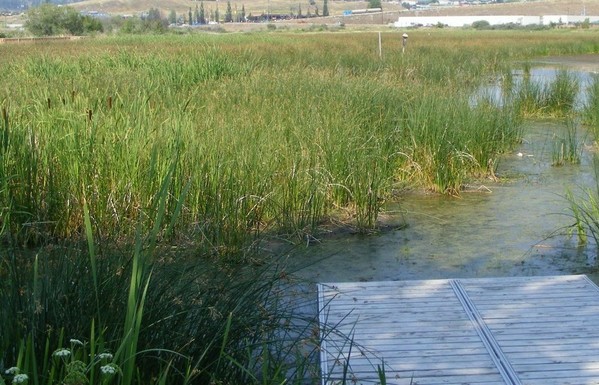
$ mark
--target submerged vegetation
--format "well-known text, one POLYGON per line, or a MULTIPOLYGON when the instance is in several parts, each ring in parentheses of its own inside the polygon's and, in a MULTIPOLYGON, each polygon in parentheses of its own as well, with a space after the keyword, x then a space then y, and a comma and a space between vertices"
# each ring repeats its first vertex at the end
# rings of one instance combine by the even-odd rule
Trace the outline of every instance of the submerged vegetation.
MULTIPOLYGON (((319 335, 314 316, 302 297, 289 299, 290 275, 265 250, 281 243, 297 244, 318 235, 321 226, 344 225, 365 233, 376 229, 382 205, 407 189, 422 188, 442 194, 458 195, 466 182, 494 174, 497 158, 521 140, 521 120, 529 116, 568 116, 574 107, 572 93, 578 84, 565 72, 537 94, 534 83, 505 83, 510 90, 500 103, 484 96, 473 102, 472 95, 492 78, 510 78, 512 59, 526 60, 535 55, 596 52, 598 43, 592 32, 519 32, 415 31, 404 55, 396 33, 384 33, 384 55, 380 58, 374 33, 204 35, 121 37, 39 45, 0 46, 0 309, 0 368, 7 382, 26 372, 30 384, 68 383, 68 375, 85 383, 158 383, 269 384, 304 381, 318 375, 312 366, 317 355, 319 335), (63 348, 70 352, 68 360, 52 355, 63 348)), ((597 113, 589 108, 584 119, 592 122, 597 113)))

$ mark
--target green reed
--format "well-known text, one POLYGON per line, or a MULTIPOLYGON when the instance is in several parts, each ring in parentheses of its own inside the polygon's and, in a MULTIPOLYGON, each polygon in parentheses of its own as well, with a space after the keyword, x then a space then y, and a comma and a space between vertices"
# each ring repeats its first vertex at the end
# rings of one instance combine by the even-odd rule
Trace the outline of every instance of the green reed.
POLYGON ((490 103, 472 106, 468 96, 490 75, 507 69, 497 50, 515 56, 518 51, 491 38, 490 49, 481 49, 481 40, 470 39, 456 52, 457 35, 417 34, 409 54, 401 55, 396 34, 384 34, 384 59, 379 59, 373 34, 269 34, 216 36, 118 37, 60 44, 17 54, 3 67, 1 97, 5 128, 1 158, 3 223, 16 242, 34 244, 44 239, 82 235, 83 205, 86 201, 99 238, 126 239, 139 219, 154 221, 146 212, 171 165, 173 176, 166 203, 166 224, 176 210, 182 219, 168 236, 199 240, 205 251, 215 256, 232 247, 242 255, 260 236, 273 234, 302 240, 331 216, 347 217, 362 231, 374 228, 381 205, 400 186, 422 186, 439 192, 457 194, 467 179, 490 172, 496 156, 517 139, 519 122, 510 103, 495 107, 490 103), (186 205, 173 198, 185 192, 186 205))
MULTIPOLYGON (((254 375, 263 371, 267 374, 262 383, 283 379, 279 373, 294 383, 302 383, 313 371, 319 340, 313 333, 318 318, 304 311, 306 298, 290 295, 297 288, 292 276, 274 261, 263 266, 242 265, 204 259, 188 250, 173 251, 164 246, 158 247, 157 239, 165 216, 168 187, 174 175, 172 167, 155 198, 154 206, 147 211, 155 217, 154 228, 145 234, 141 222, 134 244, 122 249, 103 246, 93 237, 90 220, 86 211, 87 247, 70 243, 49 245, 34 253, 15 248, 5 248, 0 253, 0 305, 3 310, 0 317, 1 376, 11 382, 12 376, 4 370, 15 365, 28 376, 31 384, 82 383, 120 384, 157 383, 181 384, 194 383, 261 383, 254 375)), ((178 221, 176 216, 168 227, 178 221)))
POLYGON ((593 159, 593 165, 595 172, 595 187, 583 189, 580 194, 570 191, 565 195, 570 204, 570 208, 574 223, 572 227, 575 231, 581 244, 586 244, 589 237, 593 240, 595 246, 599 244, 599 176, 599 159, 596 155, 593 159))
POLYGON ((596 135, 599 129, 599 78, 595 75, 590 83, 587 87, 587 99, 583 111, 583 120, 592 130, 596 135))
POLYGON ((562 117, 571 114, 575 111, 575 107, 576 98, 580 89, 580 85, 578 79, 571 73, 567 70, 562 70, 558 71, 554 79, 547 83, 531 80, 530 68, 530 64, 526 64, 524 68, 523 75, 521 81, 516 87, 514 91, 515 102, 518 106, 522 114, 528 117, 537 117, 550 116, 562 117))
POLYGON ((29 376, 31 384, 60 384, 70 372, 65 368, 73 359, 86 364, 81 373, 91 383, 157 383, 158 378, 166 375, 169 384, 217 382, 226 383, 262 383, 251 379, 265 364, 289 375, 295 371, 296 383, 300 383, 313 365, 318 339, 311 335, 317 319, 300 311, 306 305, 300 297, 290 302, 286 297, 294 287, 279 269, 238 267, 201 263, 195 257, 193 264, 187 257, 171 255, 169 260, 154 264, 151 280, 141 280, 141 291, 135 303, 128 302, 127 286, 135 278, 133 260, 110 249, 110 254, 100 253, 98 263, 101 292, 100 313, 96 312, 89 258, 64 248, 53 252, 45 248, 31 266, 27 266, 28 256, 18 255, 18 261, 10 261, 8 253, 2 253, 2 262, 18 269, 14 283, 4 280, 0 283, 3 311, 1 320, 0 343, 3 347, 1 375, 8 367, 17 366, 29 376), (101 367, 110 364, 118 368, 119 375, 104 382, 101 367), (69 349, 70 354, 62 360, 52 353, 60 349, 69 349), (83 342, 81 347, 69 346, 69 338, 83 342), (129 310, 133 310, 136 322, 123 324, 124 319, 131 320, 129 310), (111 358, 101 362, 101 353, 109 353, 111 358), (261 356, 269 356, 267 361, 255 360, 261 356), (145 300, 146 306, 142 309, 139 300, 145 300))
POLYGON ((425 179, 425 186, 442 193, 458 194, 468 177, 493 175, 496 156, 505 151, 521 137, 520 122, 515 110, 509 105, 500 106, 489 100, 481 99, 473 107, 469 93, 456 90, 448 98, 440 98, 434 90, 414 97, 408 104, 404 121, 404 129, 399 131, 403 138, 407 151, 401 151, 401 165, 399 169, 407 179, 425 179))
POLYGON ((557 166, 561 166, 567 163, 572 164, 578 164, 581 162, 583 141, 581 141, 580 134, 580 122, 576 119, 571 117, 567 119, 563 132, 563 135, 555 137, 553 142, 552 165, 557 166))

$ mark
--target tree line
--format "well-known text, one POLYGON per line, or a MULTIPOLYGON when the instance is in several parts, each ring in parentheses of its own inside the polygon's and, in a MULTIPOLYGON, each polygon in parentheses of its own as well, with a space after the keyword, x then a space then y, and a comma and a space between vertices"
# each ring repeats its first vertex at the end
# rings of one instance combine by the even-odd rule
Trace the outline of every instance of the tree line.
MULTIPOLYGON (((125 33, 161 33, 166 31, 169 25, 202 25, 211 23, 256 21, 261 20, 267 21, 282 16, 270 14, 256 16, 246 13, 245 4, 239 9, 228 0, 224 14, 220 13, 218 6, 214 9, 206 10, 203 0, 196 4, 195 11, 190 7, 187 13, 177 14, 176 10, 171 10, 167 16, 163 16, 159 9, 153 8, 138 17, 125 18, 121 17, 106 18, 102 20, 90 15, 84 15, 73 8, 68 6, 58 6, 48 2, 28 10, 25 26, 30 33, 36 36, 69 35, 83 35, 93 33, 116 30, 125 33)), ((330 15, 328 0, 323 0, 321 10, 317 5, 315 0, 309 0, 309 7, 306 14, 302 13, 301 3, 286 17, 298 18, 330 15)), ((369 0, 368 8, 381 8, 381 0, 369 0)))

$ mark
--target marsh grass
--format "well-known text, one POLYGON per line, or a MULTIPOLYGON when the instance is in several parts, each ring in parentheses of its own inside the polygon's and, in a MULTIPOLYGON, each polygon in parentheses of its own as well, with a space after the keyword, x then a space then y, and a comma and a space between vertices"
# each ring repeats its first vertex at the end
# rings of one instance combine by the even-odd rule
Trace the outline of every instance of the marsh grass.
POLYGON ((0 305, 2 309, 0 340, 3 353, 0 366, 17 366, 28 375, 32 384, 70 383, 76 377, 80 383, 156 384, 217 383, 227 384, 292 382, 300 383, 316 372, 313 368, 319 342, 313 331, 317 326, 315 313, 302 311, 306 306, 305 297, 290 295, 296 286, 291 276, 276 264, 259 266, 219 263, 157 247, 156 240, 165 211, 166 187, 172 177, 168 174, 150 212, 155 214, 154 228, 145 237, 140 230, 130 252, 99 248, 92 234, 88 234, 88 245, 81 248, 49 246, 32 255, 18 250, 3 250, 1 257, 0 305), (106 377, 105 365, 111 365, 116 374, 106 377), (69 347, 66 341, 71 337, 78 343, 69 347), (98 355, 110 352, 110 360, 98 355))
POLYGON ((580 89, 580 82, 573 74, 564 69, 558 71, 554 79, 550 81, 540 80, 534 80, 531 76, 531 72, 530 63, 524 66, 522 78, 514 90, 515 99, 521 114, 528 117, 563 117, 575 112, 576 105, 576 99, 580 89))
POLYGON ((409 101, 406 110, 405 129, 400 131, 405 137, 405 143, 409 143, 409 152, 402 154, 401 171, 406 173, 407 178, 411 173, 419 178, 428 178, 426 185, 439 193, 459 194, 464 183, 474 176, 482 177, 494 174, 495 157, 505 151, 521 137, 520 120, 512 106, 507 104, 499 105, 483 98, 472 107, 469 92, 454 90, 451 98, 439 98, 436 93, 442 90, 432 90, 409 101))
MULTIPOLYGON (((53 239, 83 235, 84 203, 88 205, 91 226, 99 239, 123 240, 132 237, 138 220, 154 220, 143 211, 150 206, 166 172, 173 174, 165 203, 165 227, 175 212, 182 220, 159 238, 179 237, 179 241, 199 240, 200 254, 243 256, 265 236, 283 237, 296 242, 318 233, 319 226, 335 216, 363 233, 375 230, 382 204, 402 187, 421 187, 442 193, 457 195, 467 179, 493 173, 497 156, 520 139, 520 115, 561 115, 570 112, 577 83, 567 72, 560 72, 553 83, 543 86, 524 79, 520 85, 511 83, 515 97, 498 105, 488 102, 469 104, 468 100, 480 85, 509 68, 502 58, 529 55, 523 47, 502 46, 487 32, 478 40, 469 38, 459 51, 450 49, 465 32, 450 34, 419 35, 409 55, 401 55, 392 33, 385 36, 386 56, 379 58, 369 34, 278 34, 215 36, 123 37, 57 45, 58 49, 14 52, 3 73, 1 178, 2 226, 13 244, 34 245, 53 239), (491 42, 487 50, 479 45, 486 39, 491 42), (173 197, 185 196, 185 205, 173 197)), ((582 40, 575 49, 586 49, 582 40)), ((559 44, 547 52, 559 51, 559 44)))
POLYGON ((593 165, 595 172, 595 186, 590 188, 583 189, 580 194, 573 191, 567 191, 566 198, 570 204, 570 210, 575 223, 572 226, 576 233, 581 244, 586 244, 590 237, 593 241, 595 246, 599 244, 599 159, 596 155, 593 159, 593 165))
POLYGON ((583 112, 583 119, 585 123, 591 128, 596 136, 599 131, 599 77, 596 75, 594 75, 591 82, 587 87, 587 97, 583 112))
MULTIPOLYGON (((36 384, 54 384, 66 377, 66 362, 54 359, 51 353, 60 348, 70 348, 68 335, 84 342, 85 348, 77 359, 83 361, 88 369, 83 373, 91 383, 100 383, 99 364, 96 368, 88 358, 108 351, 114 355, 113 363, 119 367, 121 374, 110 383, 158 383, 158 378, 166 378, 169 384, 217 382, 225 384, 282 382, 286 378, 293 383, 301 383, 305 376, 314 376, 318 338, 313 337, 313 329, 318 326, 314 317, 301 311, 305 299, 285 300, 295 285, 281 278, 281 273, 269 268, 217 268, 207 263, 201 265, 172 261, 156 266, 150 279, 142 281, 134 304, 128 303, 127 286, 134 274, 126 269, 122 273, 118 254, 112 253, 111 261, 101 261, 102 270, 111 265, 112 271, 100 273, 102 293, 100 315, 94 311, 94 297, 85 292, 92 289, 88 262, 70 273, 78 274, 82 281, 73 281, 73 275, 61 274, 60 265, 51 268, 40 266, 38 276, 26 276, 33 273, 20 265, 17 277, 30 280, 15 288, 2 283, 3 327, 0 337, 3 347, 3 371, 10 366, 18 366, 36 384), (18 299, 17 303, 9 303, 10 298, 18 299), (40 277, 52 275, 46 282, 40 277)), ((60 254, 50 257, 70 265, 77 259, 84 260, 84 256, 60 254)))
MULTIPOLYGON (((88 205, 91 225, 99 239, 124 239, 133 235, 134 222, 149 219, 143 209, 153 205, 154 194, 167 171, 173 174, 165 202, 165 225, 176 211, 182 220, 166 236, 200 240, 201 253, 242 257, 265 234, 300 240, 318 231, 318 226, 332 216, 345 216, 358 231, 370 231, 376 227, 381 206, 397 185, 409 183, 444 193, 458 194, 465 179, 486 172, 489 161, 515 141, 511 127, 515 122, 508 106, 473 110, 465 101, 476 80, 485 73, 477 66, 436 66, 428 61, 426 49, 397 68, 396 56, 385 62, 371 54, 367 39, 336 35, 329 37, 301 35, 296 45, 286 36, 267 36, 248 43, 251 37, 232 36, 218 43, 209 40, 198 50, 198 42, 189 37, 115 38, 107 54, 104 41, 90 41, 86 51, 73 54, 69 44, 61 51, 31 53, 8 65, 5 80, 21 91, 2 103, 10 124, 2 162, 5 188, 1 190, 4 207, 9 207, 2 221, 18 244, 38 244, 41 240, 83 235, 84 203, 88 205), (443 88, 446 81, 460 91, 449 94, 443 88), (410 85, 396 82, 414 76, 410 85), (174 199, 184 193, 186 205, 174 199), (150 51, 145 43, 163 48, 150 51)), ((451 59, 461 63, 475 51, 469 51, 451 59)), ((495 55, 485 67, 488 71, 499 67, 495 55)))
POLYGON ((580 136, 580 122, 575 118, 571 117, 566 120, 562 135, 558 136, 555 136, 553 143, 552 158, 552 166, 562 166, 566 164, 579 164, 581 161, 584 140, 580 136))

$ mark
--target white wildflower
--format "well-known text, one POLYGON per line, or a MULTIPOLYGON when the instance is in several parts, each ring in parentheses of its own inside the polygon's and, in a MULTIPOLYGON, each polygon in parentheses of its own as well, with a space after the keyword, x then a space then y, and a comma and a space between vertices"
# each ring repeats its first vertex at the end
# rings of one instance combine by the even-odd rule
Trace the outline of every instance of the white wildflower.
POLYGON ((62 348, 64 349, 59 349, 54 352, 53 355, 53 356, 58 357, 67 357, 71 354, 70 350, 66 349, 62 348))
POLYGON ((98 354, 97 358, 100 360, 101 360, 105 359, 109 361, 113 359, 113 355, 109 353, 100 353, 102 354, 98 354))
POLYGON ((117 373, 117 369, 114 365, 110 364, 102 366, 101 365, 100 369, 102 373, 108 375, 112 375, 117 373))
POLYGON ((10 375, 14 375, 19 374, 20 370, 18 367, 11 367, 5 371, 5 374, 10 375))
POLYGON ((70 339, 70 343, 74 345, 77 345, 84 346, 84 343, 81 341, 77 339, 70 339))
POLYGON ((13 384, 22 384, 27 382, 29 378, 28 377, 26 374, 18 374, 13 377, 13 384))

